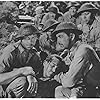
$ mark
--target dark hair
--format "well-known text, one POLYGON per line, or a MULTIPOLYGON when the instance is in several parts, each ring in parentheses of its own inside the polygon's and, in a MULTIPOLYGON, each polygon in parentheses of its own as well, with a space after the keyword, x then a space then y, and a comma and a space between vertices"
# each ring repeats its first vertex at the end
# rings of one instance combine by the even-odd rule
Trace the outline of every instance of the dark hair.
POLYGON ((69 69, 69 68, 62 59, 61 57, 55 54, 52 55, 45 60, 49 62, 50 61, 51 62, 53 57, 56 57, 59 61, 57 65, 57 67, 55 71, 50 77, 50 78, 54 78, 53 77, 61 72, 65 72, 64 73, 68 71, 69 69))
POLYGON ((38 37, 39 33, 39 30, 32 24, 25 24, 24 26, 23 24, 19 30, 19 34, 22 35, 27 36, 33 34, 37 34, 38 37), (22 34, 24 30, 28 30, 30 32, 27 34, 22 34))

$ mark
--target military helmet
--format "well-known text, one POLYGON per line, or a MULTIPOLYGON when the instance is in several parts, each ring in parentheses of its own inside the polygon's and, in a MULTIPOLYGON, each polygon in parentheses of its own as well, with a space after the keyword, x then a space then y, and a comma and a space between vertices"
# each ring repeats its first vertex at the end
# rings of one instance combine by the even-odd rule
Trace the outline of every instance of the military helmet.
POLYGON ((52 12, 56 14, 58 13, 58 8, 56 7, 51 6, 53 7, 49 7, 49 12, 52 12))
POLYGON ((36 11, 41 9, 42 10, 45 8, 43 6, 39 6, 34 10, 36 11))
POLYGON ((93 4, 91 3, 86 3, 82 5, 79 9, 75 15, 75 17, 77 17, 82 13, 87 11, 93 13, 95 13, 100 10, 93 4))
POLYGON ((33 35, 31 34, 35 35, 35 33, 38 37, 40 34, 40 33, 38 29, 32 24, 24 24, 26 25, 22 25, 19 30, 18 35, 16 38, 16 39, 21 40, 26 36, 33 35), (24 30, 26 30, 27 28, 27 32, 24 32, 24 30))
POLYGON ((56 27, 59 23, 58 21, 57 23, 57 21, 53 19, 49 19, 49 21, 48 19, 44 25, 43 30, 43 32, 46 32, 51 29, 55 29, 56 27))
POLYGON ((64 32, 68 35, 71 33, 73 33, 78 36, 79 35, 83 34, 82 33, 82 31, 77 29, 77 27, 74 23, 70 22, 62 22, 64 23, 60 23, 56 28, 54 32, 53 31, 51 36, 53 37, 57 36, 55 35, 58 34, 60 32, 64 32))

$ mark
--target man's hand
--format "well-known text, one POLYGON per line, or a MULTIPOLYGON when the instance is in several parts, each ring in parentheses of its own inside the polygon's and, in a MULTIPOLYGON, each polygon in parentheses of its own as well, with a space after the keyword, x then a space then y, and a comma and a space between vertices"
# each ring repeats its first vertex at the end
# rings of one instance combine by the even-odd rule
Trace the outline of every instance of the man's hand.
POLYGON ((34 91, 35 95, 37 93, 38 83, 36 79, 36 78, 31 75, 29 75, 28 74, 27 79, 29 83, 29 85, 27 91, 32 94, 34 91))
POLYGON ((5 97, 5 93, 1 85, 0 86, 0 98, 5 97))
POLYGON ((33 67, 27 66, 29 67, 24 67, 19 69, 20 73, 26 76, 32 74, 30 75, 35 75, 35 73, 32 68, 33 67))

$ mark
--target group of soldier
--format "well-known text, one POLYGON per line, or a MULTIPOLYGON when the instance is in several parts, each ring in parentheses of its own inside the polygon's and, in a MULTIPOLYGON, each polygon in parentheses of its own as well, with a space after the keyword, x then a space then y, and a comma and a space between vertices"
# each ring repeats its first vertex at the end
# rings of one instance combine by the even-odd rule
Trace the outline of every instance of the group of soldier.
MULTIPOLYGON (((100 12, 98 8, 91 3, 85 3, 76 11, 76 5, 69 5, 68 10, 65 14, 58 13, 58 8, 55 6, 51 6, 48 13, 44 14, 42 12, 43 8, 44 7, 40 6, 35 9, 36 13, 34 24, 25 24, 20 27, 17 34, 15 38, 12 39, 11 43, 4 48, 0 57, 0 98, 25 98, 29 97, 34 98, 70 98, 93 97, 97 97, 96 87, 100 87, 100 76, 99 78, 100 72, 100 30, 100 15, 99 17, 100 12)), ((98 96, 99 98, 99 93, 98 96)))

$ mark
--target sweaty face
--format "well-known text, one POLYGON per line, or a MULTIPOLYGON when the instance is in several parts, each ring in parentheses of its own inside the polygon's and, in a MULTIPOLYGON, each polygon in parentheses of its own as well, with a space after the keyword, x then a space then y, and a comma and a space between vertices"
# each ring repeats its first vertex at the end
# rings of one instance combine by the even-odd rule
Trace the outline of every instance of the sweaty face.
POLYGON ((37 35, 29 35, 31 36, 27 36, 22 40, 22 44, 26 49, 30 49, 34 47, 33 46, 35 45, 37 39, 37 35))
POLYGON ((68 48, 69 42, 69 37, 66 33, 62 32, 60 34, 59 32, 56 36, 57 38, 56 51, 61 51, 65 49, 66 48, 68 48))
POLYGON ((44 77, 48 77, 47 78, 51 76, 55 71, 57 67, 57 65, 59 61, 56 57, 53 57, 51 61, 47 62, 46 60, 43 65, 44 65, 44 77))
POLYGON ((80 17, 81 17, 82 21, 86 23, 88 23, 90 20, 91 13, 89 12, 83 12, 80 17))

